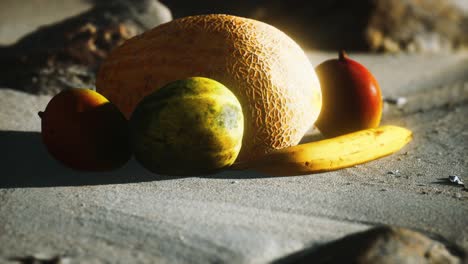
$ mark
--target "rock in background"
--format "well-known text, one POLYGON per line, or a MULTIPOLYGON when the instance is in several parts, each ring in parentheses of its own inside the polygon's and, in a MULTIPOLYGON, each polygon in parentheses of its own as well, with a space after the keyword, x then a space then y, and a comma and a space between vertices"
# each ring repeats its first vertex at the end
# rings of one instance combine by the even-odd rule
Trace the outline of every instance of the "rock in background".
MULTIPOLYGON (((232 1, 203 0, 197 1, 173 0, 115 0, 111 1, 83 0, 94 7, 82 13, 56 23, 41 27, 23 37, 12 45, 0 47, 0 86, 7 87, 38 94, 54 94, 63 89, 71 87, 94 87, 95 77, 99 64, 115 46, 119 45, 125 40, 162 23, 170 21, 173 13, 175 18, 191 15, 213 13, 225 13, 257 19, 273 25, 284 31, 299 43, 305 49, 366 51, 381 52, 443 52, 461 49, 468 47, 468 4, 462 0, 407 0, 395 1, 391 0, 323 1, 286 0, 232 1)), ((17 23, 26 23, 27 17, 17 23)))
POLYGON ((32 93, 45 94, 53 94, 63 89, 74 87, 83 87, 94 88, 95 75, 100 63, 112 49, 124 41, 153 27, 172 19, 170 11, 162 4, 155 0, 148 0, 128 1, 122 0, 109 2, 97 1, 90 10, 54 24, 44 26, 28 34, 12 45, 0 47, 0 57, 2 61, 0 65, 0 86, 10 87, 32 93))
POLYGON ((468 22, 466 9, 462 1, 440 0, 368 0, 346 1, 333 0, 329 1, 305 1, 293 0, 229 1, 203 0, 191 3, 181 0, 163 0, 172 11, 175 18, 189 15, 209 13, 227 13, 261 20, 271 24, 283 30, 306 48, 329 50, 345 49, 350 50, 396 52, 400 51, 419 52, 436 52, 462 48, 468 46, 468 22))
POLYGON ((443 244, 415 231, 403 228, 388 226, 382 226, 349 235, 343 238, 319 247, 297 253, 283 258, 273 263, 279 264, 296 263, 294 264, 307 263, 327 264, 352 263, 370 264, 375 263, 385 264, 398 263, 402 264, 421 263, 446 264, 460 264, 465 257, 464 252, 456 248, 449 249, 443 244))
POLYGON ((412 52, 436 52, 464 48, 468 47, 468 20, 466 15, 461 9, 456 7, 452 2, 439 0, 410 0, 400 1, 385 0, 381 1, 375 1, 375 7, 369 18, 368 24, 366 30, 366 40, 371 50, 396 52, 402 50, 412 52))

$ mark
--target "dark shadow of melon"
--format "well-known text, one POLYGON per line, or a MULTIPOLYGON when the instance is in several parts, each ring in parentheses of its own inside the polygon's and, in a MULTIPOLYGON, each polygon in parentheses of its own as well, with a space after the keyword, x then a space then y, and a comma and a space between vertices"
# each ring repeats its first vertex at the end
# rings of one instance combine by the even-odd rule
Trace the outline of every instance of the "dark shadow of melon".
POLYGON ((118 184, 132 183, 173 179, 173 177, 161 176, 147 171, 138 164, 135 160, 131 159, 126 165, 119 169, 107 172, 81 172, 70 169, 62 165, 51 157, 42 142, 40 133, 36 132, 6 131, 0 131, 0 159, 1 163, 0 172, 0 188, 56 187, 61 186, 74 186, 95 185, 118 184))
MULTIPOLYGON (((73 170, 64 166, 54 159, 47 151, 41 140, 41 134, 37 132, 9 131, 0 131, 0 189, 9 188, 27 188, 50 187, 73 186, 100 185, 121 184, 145 182, 185 178, 188 176, 174 176, 158 175, 147 170, 143 167, 133 158, 123 167, 113 171, 105 172, 83 172, 73 170)), ((197 175, 189 176, 199 178, 230 179, 243 179, 266 178, 270 176, 251 171, 239 171, 226 170, 211 174, 197 175)))

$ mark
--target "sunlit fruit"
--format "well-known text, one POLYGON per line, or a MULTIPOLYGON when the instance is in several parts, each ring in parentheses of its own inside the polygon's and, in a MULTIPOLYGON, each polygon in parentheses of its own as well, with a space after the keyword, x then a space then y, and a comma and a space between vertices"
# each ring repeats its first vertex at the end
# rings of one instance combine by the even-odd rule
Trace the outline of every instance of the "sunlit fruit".
POLYGON ((244 129, 244 122, 242 110, 239 102, 232 92, 222 84, 214 80, 200 77, 193 77, 169 83, 145 97, 137 106, 130 119, 130 130, 131 146, 137 160, 146 168, 155 173, 169 175, 195 175, 209 173, 233 164, 241 148, 244 129))
POLYGON ((242 104, 245 121, 245 134, 241 152, 238 157, 238 161, 254 160, 272 150, 297 145, 316 120, 321 107, 321 96, 319 82, 312 65, 305 53, 297 43, 280 30, 261 21, 229 15, 211 14, 180 18, 154 28, 127 41, 122 45, 113 50, 101 65, 96 80, 96 89, 114 103, 128 118, 140 100, 146 95, 170 82, 196 76, 204 76, 218 81, 230 89, 242 104))
POLYGON ((44 112, 38 112, 41 119, 41 129, 42 139, 49 153, 57 160, 69 168, 82 171, 103 171, 115 169, 124 165, 129 159, 131 154, 128 142, 128 122, 120 111, 104 97, 93 90, 73 88, 62 91, 51 99, 44 112))
POLYGON ((318 118, 315 124, 323 135, 327 137, 333 137, 353 132, 364 129, 377 127, 380 123, 382 112, 382 103, 381 92, 377 81, 368 69, 361 64, 349 58, 344 51, 340 51, 338 59, 327 60, 316 67, 316 72, 319 79, 322 91, 322 108, 318 118))

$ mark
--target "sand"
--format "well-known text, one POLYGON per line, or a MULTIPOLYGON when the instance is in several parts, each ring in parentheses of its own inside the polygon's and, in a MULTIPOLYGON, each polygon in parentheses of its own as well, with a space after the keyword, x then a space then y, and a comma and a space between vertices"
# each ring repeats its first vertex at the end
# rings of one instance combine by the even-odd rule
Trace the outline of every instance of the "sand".
MULTIPOLYGON (((468 107, 468 53, 421 55, 376 55, 351 53, 350 56, 368 66, 380 83, 385 97, 406 97, 408 102, 400 108, 386 104, 383 123, 406 126, 414 131, 414 140, 400 152, 373 162, 333 172, 291 177, 270 177, 251 171, 237 172, 229 171, 203 177, 174 178, 151 174, 133 160, 122 169, 107 173, 77 173, 61 166, 48 155, 40 140, 40 124, 36 111, 43 110, 50 97, 31 95, 9 89, 0 89, 0 137, 2 172, 0 178, 0 261, 15 256, 40 255, 63 256, 72 263, 90 262, 151 263, 195 263, 218 262, 241 263, 265 263, 295 251, 318 245, 378 225, 392 225, 411 228, 468 251, 468 192, 461 187, 450 184, 446 179, 450 175, 459 175, 467 181, 468 107)), ((322 52, 310 52, 309 57, 314 65, 336 55, 322 52)))
MULTIPOLYGON (((79 173, 63 167, 49 156, 41 141, 38 112, 44 109, 51 96, 38 96, 3 87, 0 93, 0 263, 13 263, 12 258, 32 256, 49 260, 57 256, 72 263, 268 263, 298 250, 312 248, 335 239, 380 225, 402 226, 419 231, 448 245, 456 245, 468 252, 468 191, 447 181, 449 175, 458 175, 468 182, 468 73, 468 53, 382 55, 350 53, 351 57, 366 65, 379 81, 385 98, 406 97, 407 103, 400 107, 386 103, 382 123, 405 126, 414 131, 414 140, 400 152, 378 160, 339 171, 292 177, 271 177, 251 171, 229 171, 201 177, 174 178, 151 174, 132 159, 124 168, 108 173, 79 173)), ((46 8, 41 1, 31 1, 27 9, 18 1, 6 0, 0 11, 0 44, 10 44, 39 24, 51 23, 86 10, 91 4, 78 0, 56 1, 46 8)), ((330 53, 309 51, 308 55, 314 65, 337 55, 330 53)), ((311 129, 310 136, 318 133, 311 129)), ((466 7, 464 0, 457 1, 466 7)))

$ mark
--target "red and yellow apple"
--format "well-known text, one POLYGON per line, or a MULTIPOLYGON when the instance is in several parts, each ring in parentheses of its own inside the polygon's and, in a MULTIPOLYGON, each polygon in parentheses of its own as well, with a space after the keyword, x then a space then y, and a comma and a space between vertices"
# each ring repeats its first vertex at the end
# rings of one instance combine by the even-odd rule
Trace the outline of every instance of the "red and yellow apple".
POLYGON ((322 134, 326 137, 333 137, 353 132, 364 129, 378 127, 380 122, 382 113, 382 101, 380 88, 377 81, 368 69, 356 61, 349 58, 344 51, 340 51, 338 59, 331 59, 324 62, 319 65, 315 69, 321 85, 322 93, 322 108, 318 118, 315 124, 322 134))

